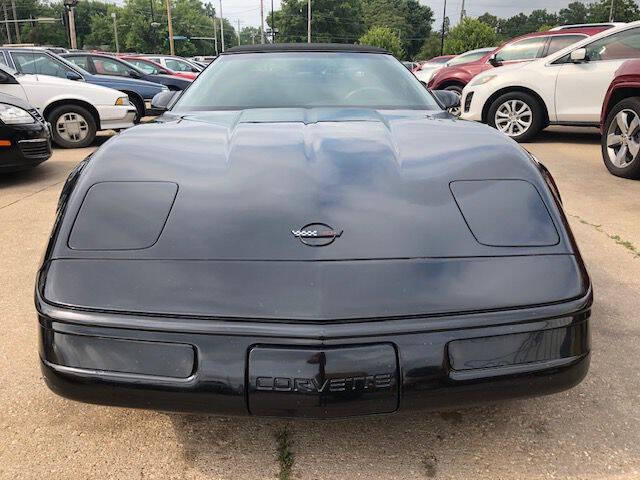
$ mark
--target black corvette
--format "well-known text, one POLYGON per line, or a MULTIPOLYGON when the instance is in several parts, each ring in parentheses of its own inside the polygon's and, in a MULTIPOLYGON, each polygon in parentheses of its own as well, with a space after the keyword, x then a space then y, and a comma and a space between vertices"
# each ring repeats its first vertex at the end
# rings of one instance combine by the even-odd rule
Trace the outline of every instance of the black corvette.
POLYGON ((51 141, 50 129, 47 123, 36 109, 23 100, 14 96, 0 93, 0 173, 22 170, 34 167, 48 159, 51 155, 51 141))
POLYGON ((451 96, 427 91, 402 64, 380 49, 357 46, 315 45, 244 46, 223 53, 177 100, 170 91, 157 95, 156 104, 172 106, 158 122, 129 129, 106 143, 73 171, 64 187, 55 224, 36 286, 42 370, 49 388, 66 397, 87 402, 178 411, 327 418, 392 412, 415 408, 443 408, 484 401, 557 392, 578 384, 588 371, 591 284, 561 207, 560 196, 548 171, 517 144, 487 126, 458 120, 444 111, 451 96))

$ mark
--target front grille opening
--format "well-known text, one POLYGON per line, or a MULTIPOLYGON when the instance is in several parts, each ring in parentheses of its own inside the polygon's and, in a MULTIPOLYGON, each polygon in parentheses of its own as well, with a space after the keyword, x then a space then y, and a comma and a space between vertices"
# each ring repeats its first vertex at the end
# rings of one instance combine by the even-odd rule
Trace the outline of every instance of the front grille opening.
POLYGON ((26 158, 39 158, 48 156, 51 153, 50 142, 46 139, 35 141, 19 141, 19 147, 21 151, 26 158))

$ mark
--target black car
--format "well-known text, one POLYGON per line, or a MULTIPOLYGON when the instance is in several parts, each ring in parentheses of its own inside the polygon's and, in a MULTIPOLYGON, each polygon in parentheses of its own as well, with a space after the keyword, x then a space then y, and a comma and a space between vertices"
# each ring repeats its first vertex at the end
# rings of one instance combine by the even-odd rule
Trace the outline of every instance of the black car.
POLYGON ((190 80, 164 75, 159 75, 149 74, 131 64, 116 57, 104 54, 89 53, 81 52, 75 52, 60 55, 61 56, 93 74, 106 75, 132 78, 139 79, 163 85, 174 91, 184 90, 192 83, 190 80))
POLYGON ((34 167, 48 159, 51 155, 50 129, 46 122, 36 109, 23 100, 11 95, 0 93, 0 172, 16 171, 34 167))
POLYGON ((564 214, 556 186, 548 171, 520 146, 488 126, 458 120, 445 110, 458 102, 451 92, 430 92, 395 58, 381 49, 362 46, 299 44, 237 47, 222 54, 181 94, 166 92, 155 97, 156 106, 173 105, 157 123, 138 126, 107 142, 73 172, 63 189, 56 224, 38 276, 36 294, 43 375, 52 391, 80 401, 166 410, 324 418, 387 413, 416 408, 447 408, 475 402, 552 393, 574 386, 586 375, 590 360, 589 322, 592 300, 591 283, 564 214))

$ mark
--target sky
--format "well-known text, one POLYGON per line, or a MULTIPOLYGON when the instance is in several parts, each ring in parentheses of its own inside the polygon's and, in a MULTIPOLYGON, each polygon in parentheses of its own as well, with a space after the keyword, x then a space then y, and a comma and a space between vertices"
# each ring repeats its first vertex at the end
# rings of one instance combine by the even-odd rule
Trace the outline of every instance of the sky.
MULTIPOLYGON (((551 12, 556 12, 565 7, 574 0, 465 0, 465 8, 468 16, 476 17, 481 15, 487 11, 499 17, 508 17, 523 12, 527 14, 536 9, 546 9, 551 12)), ((236 26, 239 18, 241 27, 249 25, 260 26, 260 0, 222 0, 223 15, 236 26)), ((430 6, 434 12, 435 19, 434 30, 442 23, 443 0, 420 0, 420 3, 430 6)), ((462 0, 447 0, 447 13, 453 24, 458 22, 462 0)), ((264 0, 265 18, 271 7, 271 0, 264 0)), ((219 0, 210 0, 214 5, 219 14, 219 0)), ((279 8, 280 0, 273 0, 275 10, 279 8)))

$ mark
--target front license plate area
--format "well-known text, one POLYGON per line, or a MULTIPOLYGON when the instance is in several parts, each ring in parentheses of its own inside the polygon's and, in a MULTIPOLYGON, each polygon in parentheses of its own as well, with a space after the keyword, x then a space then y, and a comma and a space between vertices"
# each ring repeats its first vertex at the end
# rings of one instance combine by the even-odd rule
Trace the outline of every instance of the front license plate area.
POLYGON ((327 348, 294 348, 270 346, 256 346, 250 350, 248 358, 248 407, 251 414, 259 415, 293 417, 326 418, 394 412, 398 408, 399 390, 397 358, 393 344, 377 344, 362 346, 327 348))

